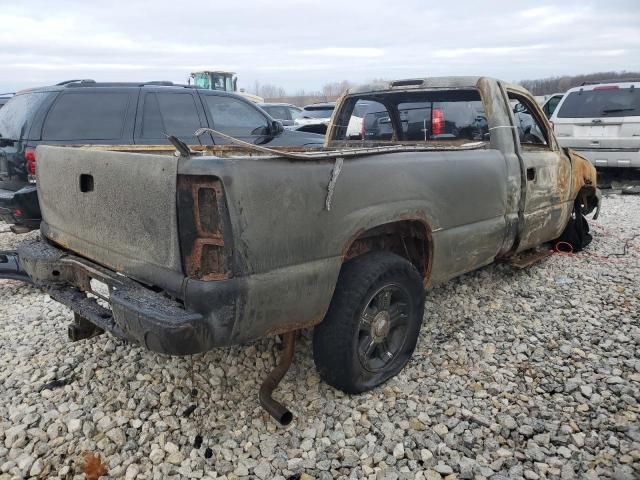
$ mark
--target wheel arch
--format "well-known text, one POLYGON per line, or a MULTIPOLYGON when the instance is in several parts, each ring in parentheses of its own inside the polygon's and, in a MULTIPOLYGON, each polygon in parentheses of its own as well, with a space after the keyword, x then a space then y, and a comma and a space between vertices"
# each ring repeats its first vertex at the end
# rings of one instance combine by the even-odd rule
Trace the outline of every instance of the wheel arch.
POLYGON ((426 219, 415 216, 404 216, 398 219, 383 221, 358 230, 350 238, 342 250, 343 263, 371 251, 389 251, 397 254, 409 260, 423 277, 423 281, 426 286, 430 277, 433 261, 433 251, 432 228, 426 219))

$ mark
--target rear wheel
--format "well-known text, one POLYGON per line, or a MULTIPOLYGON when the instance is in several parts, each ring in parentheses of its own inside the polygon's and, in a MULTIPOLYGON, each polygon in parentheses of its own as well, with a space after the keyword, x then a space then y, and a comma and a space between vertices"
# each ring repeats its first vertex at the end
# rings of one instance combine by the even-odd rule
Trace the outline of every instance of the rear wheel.
POLYGON ((371 252, 347 262, 342 268, 334 296, 324 321, 315 328, 313 341, 314 361, 323 380, 335 387, 348 393, 357 393, 369 390, 379 385, 398 373, 410 359, 416 345, 424 312, 424 289, 421 276, 413 265, 404 258, 389 252, 371 252))

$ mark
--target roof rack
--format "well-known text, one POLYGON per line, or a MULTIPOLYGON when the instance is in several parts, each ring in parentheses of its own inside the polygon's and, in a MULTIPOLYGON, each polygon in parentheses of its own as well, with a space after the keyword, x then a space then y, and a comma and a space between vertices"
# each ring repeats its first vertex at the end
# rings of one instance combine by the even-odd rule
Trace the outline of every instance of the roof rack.
POLYGON ((173 86, 177 85, 175 84, 171 81, 150 81, 148 82, 143 82, 140 86, 150 85, 163 86, 173 86))
POLYGON ((162 81, 127 82, 97 82, 91 79, 77 79, 75 80, 69 80, 55 84, 58 86, 63 86, 67 88, 84 87, 132 87, 155 86, 171 86, 188 88, 188 85, 176 84, 171 81, 162 80, 162 81))
POLYGON ((636 77, 632 77, 634 78, 626 78, 610 79, 606 79, 594 81, 586 81, 581 84, 581 86, 592 85, 602 84, 607 83, 621 83, 640 82, 640 78, 636 77))
POLYGON ((68 80, 55 84, 58 86, 65 86, 70 84, 81 83, 89 83, 96 84, 95 80, 89 79, 71 79, 73 80, 68 80))

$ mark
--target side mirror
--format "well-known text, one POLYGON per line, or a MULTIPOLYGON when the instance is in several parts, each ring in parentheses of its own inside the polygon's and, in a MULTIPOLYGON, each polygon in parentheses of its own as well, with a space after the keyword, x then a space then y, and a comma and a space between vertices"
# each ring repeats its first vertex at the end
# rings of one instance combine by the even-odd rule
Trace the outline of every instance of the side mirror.
POLYGON ((277 136, 281 135, 284 131, 284 127, 282 122, 278 120, 274 120, 271 125, 271 135, 273 136, 277 136))

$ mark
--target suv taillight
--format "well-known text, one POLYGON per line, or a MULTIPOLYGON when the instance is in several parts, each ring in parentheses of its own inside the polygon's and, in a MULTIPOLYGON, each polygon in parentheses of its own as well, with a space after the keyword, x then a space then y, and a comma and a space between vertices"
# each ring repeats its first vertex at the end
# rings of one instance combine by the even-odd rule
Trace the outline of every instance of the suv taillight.
POLYGON ((226 202, 222 184, 217 177, 181 175, 178 179, 177 190, 177 203, 181 253, 184 272, 188 277, 203 280, 217 280, 231 277, 231 249, 225 240, 228 228, 226 202))
POLYGON ((35 183, 36 167, 36 153, 34 148, 28 148, 24 150, 24 155, 28 177, 29 182, 35 183))
POLYGON ((444 113, 442 109, 432 108, 432 128, 431 128, 433 136, 440 135, 445 133, 445 126, 444 113))

